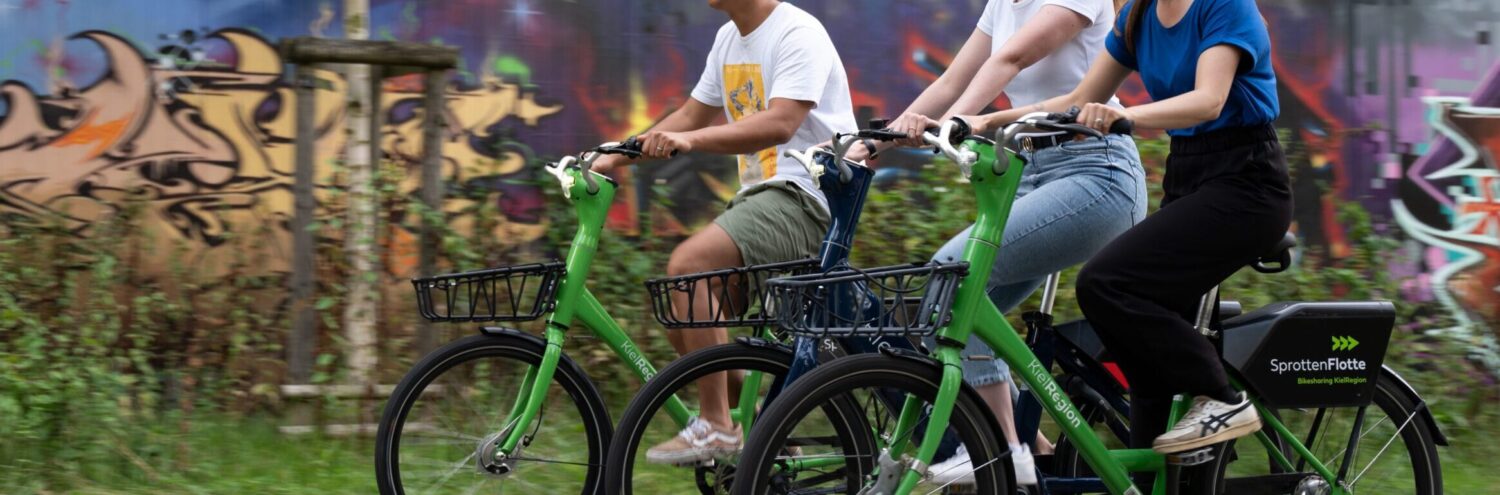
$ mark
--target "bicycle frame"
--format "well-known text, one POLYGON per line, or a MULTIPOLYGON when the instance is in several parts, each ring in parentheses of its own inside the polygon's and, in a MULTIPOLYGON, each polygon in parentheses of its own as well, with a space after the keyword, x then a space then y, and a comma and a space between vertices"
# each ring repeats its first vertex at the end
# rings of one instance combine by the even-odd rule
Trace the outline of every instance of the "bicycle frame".
MULTIPOLYGON (((1340 483, 1347 478, 1347 473, 1336 473, 1313 454, 1306 446, 1308 442, 1294 433, 1253 395, 1249 393, 1248 397, 1259 413, 1265 427, 1252 434, 1260 445, 1265 448, 1272 462, 1287 473, 1305 472, 1301 465, 1294 465, 1293 460, 1272 442, 1271 435, 1275 435, 1283 441, 1313 473, 1330 482, 1331 494, 1347 495, 1351 492, 1340 483)), ((1114 379, 1089 368, 1070 363, 1067 359, 1058 359, 1053 355, 1067 345, 1056 340, 1062 339, 1048 321, 1038 321, 1027 319, 1030 329, 1028 346, 1041 362, 1040 367, 1049 368, 1053 364, 1060 366, 1066 373, 1083 380, 1086 385, 1094 390, 1106 404, 1120 414, 1128 411, 1128 404, 1118 392, 1101 386, 1100 381, 1114 379)), ((1094 477, 1068 478, 1045 476, 1042 482, 1044 493, 1090 493, 1102 488, 1100 480, 1094 477)), ((1024 403, 1017 407, 1017 433, 1022 438, 1030 438, 1038 432, 1039 402, 1033 408, 1024 403)), ((1353 438, 1343 452, 1346 457, 1344 465, 1349 465, 1348 457, 1356 450, 1358 438, 1353 438)), ((1249 392, 1239 380, 1231 376, 1231 384, 1238 390, 1249 392)), ((1049 319, 1050 315, 1045 311, 1037 314, 1049 319)), ((1025 398, 1030 399, 1040 394, 1032 394, 1025 398)))
MULTIPOLYGON (((585 286, 606 216, 617 189, 616 182, 596 173, 598 181, 593 193, 583 179, 585 171, 572 167, 560 166, 561 170, 555 173, 563 184, 565 195, 572 203, 580 224, 565 259, 566 272, 557 294, 555 306, 548 316, 544 332, 546 346, 540 365, 529 369, 524 377, 516 405, 503 425, 528 425, 535 420, 545 400, 571 324, 576 319, 598 337, 644 381, 655 375, 656 370, 591 292, 585 286)), ((673 396, 665 406, 670 416, 680 424, 687 424, 691 414, 679 398, 673 396)), ((499 446, 502 454, 512 453, 528 430, 523 427, 512 427, 499 446)))
MULTIPOLYGON (((1140 495, 1142 491, 1131 482, 1129 472, 1157 472, 1156 481, 1150 492, 1156 495, 1168 493, 1167 481, 1168 457, 1148 449, 1107 449, 1051 374, 1051 355, 1044 364, 986 296, 987 280, 1001 246, 1004 228, 1020 181, 1024 160, 1003 147, 1014 134, 1008 127, 1000 146, 1006 152, 997 158, 996 145, 970 136, 957 150, 946 142, 949 129, 946 124, 940 137, 927 139, 959 162, 971 183, 978 201, 978 216, 965 248, 963 260, 969 264, 969 271, 959 286, 949 323, 938 330, 935 357, 942 367, 941 384, 915 457, 902 475, 895 492, 904 495, 914 488, 934 456, 963 384, 961 351, 971 334, 975 334, 1018 374, 1050 417, 1058 424, 1109 492, 1118 495, 1140 495)), ((1365 409, 1360 408, 1341 469, 1336 473, 1312 454, 1308 447, 1256 398, 1248 397, 1271 432, 1262 429, 1253 434, 1280 468, 1299 472, 1304 461, 1319 476, 1328 481, 1333 495, 1347 495, 1351 493, 1345 482, 1350 456, 1355 449, 1365 409), (1301 459, 1296 466, 1271 440, 1271 433, 1282 439, 1301 459)), ((920 400, 908 396, 900 412, 895 431, 909 431, 918 425, 920 400)), ((1169 429, 1187 411, 1187 399, 1180 395, 1173 400, 1168 420, 1169 429)), ((1200 327, 1205 324, 1215 292, 1208 293, 1200 310, 1200 327)), ((898 438, 889 445, 888 453, 906 451, 906 438, 898 438)), ((1231 376, 1231 383, 1237 390, 1248 391, 1244 385, 1231 376)))
MULTIPOLYGON (((1024 160, 1013 153, 1005 153, 1004 169, 997 166, 996 146, 971 137, 960 146, 970 153, 976 153, 968 176, 978 200, 978 216, 963 255, 970 268, 958 290, 949 324, 938 330, 936 358, 942 365, 941 389, 935 399, 913 468, 903 474, 895 493, 908 494, 921 479, 921 472, 930 464, 948 424, 959 391, 963 383, 961 350, 971 333, 975 333, 1015 370, 1036 394, 1049 414, 1071 440, 1111 493, 1119 495, 1138 495, 1142 492, 1130 481, 1128 473, 1156 471, 1159 475, 1155 493, 1165 493, 1165 457, 1148 449, 1107 450, 1051 375, 985 294, 990 273, 1000 248, 1004 230, 1021 178, 1024 160)), ((920 403, 909 397, 900 414, 895 431, 907 431, 916 424, 920 403)), ((1173 421, 1182 408, 1181 400, 1174 403, 1173 421)), ((903 442, 896 442, 891 449, 892 453, 904 450, 903 442)))
MULTIPOLYGON (((657 371, 585 285, 607 213, 618 186, 602 174, 594 191, 582 180, 587 172, 575 167, 561 166, 558 176, 579 220, 579 226, 565 259, 566 272, 557 294, 555 306, 548 317, 543 336, 547 345, 540 365, 527 370, 516 405, 502 425, 528 425, 538 416, 562 352, 562 345, 575 318, 598 337, 644 381, 651 379, 657 371)), ((822 267, 827 269, 847 261, 853 235, 873 174, 868 168, 852 166, 849 181, 840 180, 838 172, 820 177, 820 188, 827 191, 832 222, 822 248, 822 267)), ((761 372, 747 373, 738 406, 731 411, 731 417, 745 425, 747 434, 756 410, 754 395, 760 388, 761 372)), ((664 405, 670 417, 680 425, 686 425, 693 414, 679 398, 674 396, 664 405)), ((526 428, 512 428, 501 443, 501 452, 507 454, 513 451, 525 435, 526 428)), ((818 159, 828 168, 834 164, 832 154, 819 154, 818 159)))

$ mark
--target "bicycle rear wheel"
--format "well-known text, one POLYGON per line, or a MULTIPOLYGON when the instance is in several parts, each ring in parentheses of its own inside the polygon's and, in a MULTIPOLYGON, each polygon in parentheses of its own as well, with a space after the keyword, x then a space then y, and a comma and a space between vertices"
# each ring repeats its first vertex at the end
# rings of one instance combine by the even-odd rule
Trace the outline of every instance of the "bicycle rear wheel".
MULTIPOLYGON (((742 453, 732 494, 743 495, 813 493, 863 493, 877 486, 894 487, 892 480, 905 470, 891 461, 915 453, 932 399, 936 397, 941 379, 941 368, 928 363, 876 354, 864 354, 841 358, 825 364, 794 382, 761 414, 742 453), (911 396, 920 400, 918 427, 907 431, 895 431, 901 405, 889 406, 883 398, 894 392, 900 397, 911 396), (840 428, 841 418, 829 414, 830 408, 844 414, 858 414, 865 429, 840 428), (886 453, 886 446, 901 440, 909 446, 901 452, 886 453), (846 469, 833 476, 821 465, 833 463, 846 469), (853 401, 858 411, 843 411, 841 401, 853 401)), ((1012 479, 1009 452, 995 430, 995 418, 967 385, 959 395, 948 424, 979 465, 972 465, 978 493, 1011 494, 1012 479)), ((921 493, 938 490, 938 486, 918 486, 921 493)))
MULTIPOLYGON (((1373 403, 1364 408, 1364 418, 1359 420, 1360 408, 1280 409, 1275 412, 1291 433, 1334 473, 1344 473, 1344 483, 1355 493, 1442 495, 1440 463, 1429 420, 1406 395, 1401 384, 1388 374, 1381 374, 1377 381, 1373 403), (1358 438, 1354 449, 1348 449, 1351 437, 1358 438), (1356 423, 1360 428, 1354 436, 1356 423)), ((1300 458, 1287 441, 1276 437, 1268 424, 1264 429, 1275 447, 1251 437, 1238 439, 1229 446, 1230 452, 1217 459, 1218 482, 1206 493, 1293 494, 1299 483, 1314 484, 1321 482, 1333 484, 1335 480, 1323 480, 1300 458), (1293 465, 1288 470, 1274 460, 1273 448, 1278 448, 1293 465)))
POLYGON ((528 493, 598 493, 604 449, 611 433, 610 418, 594 385, 575 363, 563 355, 554 374, 552 391, 532 425, 517 425, 519 402, 529 397, 532 372, 540 364, 545 344, 536 338, 522 335, 474 335, 445 345, 421 360, 395 388, 383 413, 376 437, 376 475, 382 495, 415 494, 528 493), (494 456, 496 440, 518 427, 526 434, 507 460, 494 456))

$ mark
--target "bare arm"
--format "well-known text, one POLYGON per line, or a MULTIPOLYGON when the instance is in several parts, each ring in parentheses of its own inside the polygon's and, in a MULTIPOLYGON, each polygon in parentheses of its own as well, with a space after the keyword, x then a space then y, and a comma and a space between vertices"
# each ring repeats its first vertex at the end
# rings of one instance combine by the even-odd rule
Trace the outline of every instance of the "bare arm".
POLYGON ((975 134, 991 132, 1006 124, 1016 121, 1026 114, 1039 111, 1052 112, 1063 112, 1073 106, 1082 106, 1091 102, 1106 103, 1115 93, 1132 71, 1117 61, 1106 51, 1101 51, 1078 86, 1070 93, 1031 105, 979 116, 961 116, 973 127, 975 134))
MULTIPOLYGON (((959 98, 978 72, 986 59, 992 43, 992 37, 977 27, 955 57, 951 65, 909 105, 903 114, 889 124, 887 128, 905 132, 911 136, 917 136, 925 128, 926 116, 943 114, 959 98)), ((880 151, 899 144, 919 146, 923 143, 915 137, 913 141, 900 143, 881 142, 876 145, 880 151)), ((868 153, 860 145, 847 156, 856 161, 864 160, 868 153)))
POLYGON ((813 107, 811 102, 781 98, 772 98, 767 109, 725 125, 711 126, 685 132, 654 130, 641 135, 643 154, 650 158, 666 158, 677 152, 701 151, 723 154, 736 154, 751 153, 784 143, 790 140, 813 107))
POLYGON ((972 114, 981 110, 998 96, 1021 71, 1046 57, 1077 36, 1090 24, 1089 19, 1070 9, 1055 5, 1046 5, 1021 27, 999 50, 989 57, 962 95, 943 115, 947 117, 959 114, 972 114))
POLYGON ((981 30, 976 28, 955 57, 952 64, 910 104, 904 113, 913 113, 923 115, 941 115, 957 101, 978 74, 985 62, 992 43, 992 37, 981 30))
POLYGON ((1080 122, 1097 128, 1105 129, 1116 120, 1123 118, 1132 119, 1138 127, 1162 129, 1178 129, 1191 127, 1218 118, 1226 101, 1242 56, 1238 48, 1222 44, 1211 47, 1199 55, 1195 76, 1195 85, 1193 90, 1167 99, 1126 109, 1111 108, 1100 105, 1089 105, 1080 116, 1080 122))
MULTIPOLYGON (((649 129, 648 132, 655 131, 670 131, 675 132, 696 130, 709 126, 723 111, 721 107, 716 107, 705 104, 695 98, 689 97, 686 103, 649 129)), ((617 166, 628 164, 634 161, 622 155, 607 155, 595 160, 593 170, 603 173, 607 172, 617 166)))

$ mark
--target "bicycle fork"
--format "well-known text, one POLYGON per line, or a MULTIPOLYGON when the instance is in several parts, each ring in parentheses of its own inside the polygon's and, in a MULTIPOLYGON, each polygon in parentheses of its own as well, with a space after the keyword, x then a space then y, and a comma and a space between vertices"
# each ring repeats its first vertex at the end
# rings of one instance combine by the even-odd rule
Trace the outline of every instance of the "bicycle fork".
MULTIPOLYGON (((597 332, 618 355, 626 358, 634 371, 643 379, 649 379, 655 371, 604 310, 596 298, 585 287, 606 217, 617 187, 614 182, 606 178, 593 187, 587 186, 585 181, 574 180, 566 195, 573 203, 579 226, 566 257, 566 271, 544 331, 545 347, 539 365, 528 368, 522 379, 516 399, 503 424, 507 425, 499 434, 494 455, 501 459, 518 454, 518 448, 524 448, 528 438, 529 426, 538 420, 556 369, 562 357, 566 333, 576 318, 594 330, 611 330, 597 332)), ((665 405, 670 415, 684 425, 690 414, 680 400, 674 397, 665 405)), ((562 173, 571 174, 576 179, 589 172, 566 168, 562 173)))

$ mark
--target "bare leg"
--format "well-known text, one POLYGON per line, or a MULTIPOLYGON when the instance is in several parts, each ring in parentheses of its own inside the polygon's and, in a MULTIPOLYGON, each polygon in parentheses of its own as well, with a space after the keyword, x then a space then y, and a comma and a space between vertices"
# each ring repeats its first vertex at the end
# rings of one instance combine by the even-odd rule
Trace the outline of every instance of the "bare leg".
MULTIPOLYGON (((727 233, 715 223, 708 226, 679 245, 670 256, 667 271, 670 276, 675 276, 732 267, 742 266, 743 262, 737 247, 727 233)), ((729 390, 727 373, 720 372, 708 375, 698 380, 699 417, 725 430, 732 427, 729 411, 729 390)), ((728 342, 727 330, 723 328, 706 329, 669 330, 669 339, 680 354, 728 342)), ((682 318, 682 311, 690 311, 691 316, 701 319, 709 318, 711 309, 717 309, 719 305, 710 293, 718 291, 700 290, 690 304, 685 294, 675 294, 673 310, 682 318)))
POLYGON ((976 387, 976 391, 990 407, 1000 424, 1001 429, 1008 443, 1013 444, 1018 443, 1018 435, 1015 429, 1014 411, 1009 388, 1009 382, 1003 381, 976 387))

